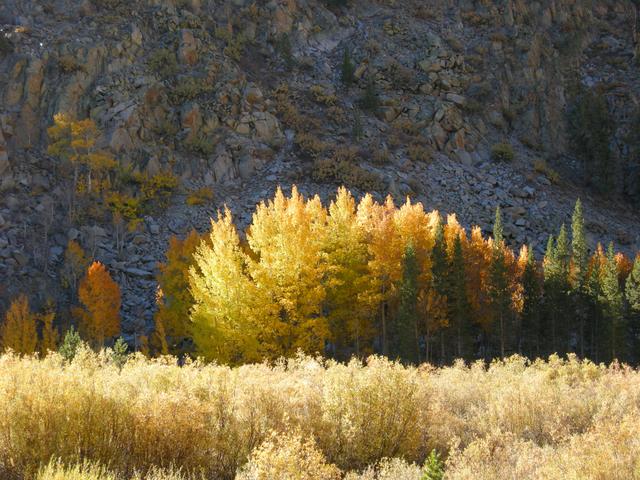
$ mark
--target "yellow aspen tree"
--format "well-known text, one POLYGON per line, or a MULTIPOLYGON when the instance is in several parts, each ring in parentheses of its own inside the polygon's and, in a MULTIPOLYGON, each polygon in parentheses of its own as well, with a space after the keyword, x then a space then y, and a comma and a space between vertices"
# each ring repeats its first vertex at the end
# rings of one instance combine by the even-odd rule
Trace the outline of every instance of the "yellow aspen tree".
POLYGON ((25 295, 21 295, 13 300, 5 316, 4 322, 0 329, 0 338, 3 349, 10 349, 17 353, 28 355, 35 353, 38 341, 36 320, 36 316, 30 309, 28 300, 25 295))
POLYGON ((100 136, 100 132, 93 120, 89 119, 74 121, 68 114, 59 113, 54 116, 54 124, 47 130, 49 138, 48 154, 70 162, 74 169, 74 191, 77 190, 81 167, 87 170, 87 191, 91 193, 93 186, 92 178, 95 173, 100 178, 104 172, 115 167, 116 161, 108 151, 96 148, 96 142, 100 136))
POLYGON ((65 287, 68 287, 72 292, 76 292, 79 281, 88 267, 90 262, 81 246, 74 240, 69 240, 65 253, 64 264, 62 270, 62 277, 65 287))
POLYGON ((193 336, 197 353, 208 360, 234 364, 260 360, 263 349, 274 356, 285 352, 272 351, 272 345, 261 345, 258 334, 270 336, 272 324, 277 318, 275 306, 264 290, 260 289, 246 274, 248 258, 240 246, 240 241, 229 210, 225 209, 224 215, 219 214, 217 220, 211 222, 211 230, 208 242, 202 242, 194 254, 195 264, 189 268, 189 283, 194 302, 191 314, 193 336))
POLYGON ((151 338, 151 345, 154 349, 154 353, 161 355, 169 355, 169 346, 167 340, 166 329, 165 331, 163 320, 162 322, 161 318, 155 317, 155 328, 151 338))
POLYGON ((325 288, 322 281, 326 271, 326 256, 323 251, 327 213, 317 196, 305 202, 294 185, 290 198, 286 198, 279 188, 273 200, 259 205, 253 216, 252 224, 247 234, 248 244, 257 260, 252 259, 249 264, 249 271, 253 280, 277 308, 277 313, 265 334, 264 343, 284 355, 292 355, 298 350, 310 353, 323 351, 325 341, 330 335, 327 320, 322 313, 322 306, 325 296, 325 288))
POLYGON ((97 347, 103 347, 106 340, 118 336, 120 332, 120 315, 121 297, 120 290, 117 284, 111 277, 103 264, 99 262, 93 262, 87 271, 86 275, 80 283, 78 295, 83 307, 76 309, 80 324, 80 332, 97 347))
POLYGON ((103 173, 115 167, 116 163, 114 159, 110 153, 96 148, 96 142, 100 136, 100 132, 92 119, 86 119, 78 121, 71 122, 71 140, 70 145, 73 152, 71 159, 75 165, 84 165, 87 170, 86 184, 88 193, 91 193, 93 188, 93 178, 94 174, 100 179, 103 173))
POLYGON ((379 301, 379 289, 376 278, 369 271, 369 254, 364 231, 357 221, 356 214, 356 204, 353 196, 342 186, 338 191, 336 199, 330 204, 325 248, 327 256, 327 279, 325 283, 327 291, 325 303, 332 341, 339 353, 343 347, 350 345, 357 355, 365 355, 373 352, 371 342, 375 332, 373 320, 376 308, 379 301))
MULTIPOLYGON (((405 253, 409 247, 415 256, 417 269, 416 312, 409 312, 411 318, 415 319, 414 332, 415 344, 419 346, 420 338, 424 335, 428 339, 431 332, 426 330, 435 326, 433 322, 427 327, 428 318, 425 314, 433 314, 434 318, 438 315, 430 309, 426 310, 424 302, 425 298, 429 300, 429 307, 435 306, 435 297, 426 293, 432 288, 432 253, 435 241, 430 222, 432 218, 425 212, 422 203, 412 203, 408 197, 406 202, 394 211, 394 222, 400 239, 400 243, 405 253)), ((415 352, 420 353, 419 347, 415 352)), ((421 360, 420 354, 416 359, 421 360)), ((407 324, 402 328, 408 328, 407 324)))
POLYGON ((408 197, 406 201, 394 214, 394 219, 401 243, 406 248, 410 243, 416 254, 421 273, 419 279, 421 289, 430 282, 431 272, 431 253, 434 243, 434 236, 431 228, 429 215, 425 212, 422 204, 420 202, 413 204, 408 197))
POLYGON ((36 317, 41 325, 41 338, 39 344, 38 349, 44 356, 49 352, 57 351, 59 339, 59 332, 53 324, 55 317, 55 313, 52 302, 49 302, 44 312, 36 317))
POLYGON ((390 316, 397 294, 396 288, 402 276, 402 262, 405 246, 396 226, 394 219, 396 208, 390 195, 383 206, 374 201, 370 195, 366 195, 358 205, 357 214, 358 221, 365 232, 370 255, 369 268, 379 285, 380 299, 380 328, 383 354, 387 356, 389 344, 388 331, 390 316))

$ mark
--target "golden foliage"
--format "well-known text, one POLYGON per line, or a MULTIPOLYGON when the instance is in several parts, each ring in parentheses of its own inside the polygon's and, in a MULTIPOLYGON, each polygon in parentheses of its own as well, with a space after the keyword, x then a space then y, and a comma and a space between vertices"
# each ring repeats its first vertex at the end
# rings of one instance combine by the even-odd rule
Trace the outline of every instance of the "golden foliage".
POLYGON ((28 300, 25 295, 19 295, 11 304, 5 316, 4 322, 0 327, 0 336, 1 344, 4 350, 10 349, 17 353, 29 355, 35 353, 38 341, 37 330, 36 316, 30 309, 28 300))
POLYGON ((300 433, 296 433, 279 436, 275 433, 252 453, 248 463, 244 469, 236 476, 236 480, 272 480, 276 479, 299 480, 339 480, 341 476, 340 470, 334 465, 328 464, 322 453, 317 447, 312 439, 304 439, 300 433))
POLYGON ((566 360, 555 357, 530 363, 520 356, 492 363, 435 368, 429 366, 409 367, 378 357, 341 364, 300 357, 273 365, 257 364, 235 368, 188 363, 180 368, 172 358, 149 360, 137 354, 120 369, 106 352, 95 354, 82 348, 69 364, 55 353, 42 360, 8 354, 0 357, 0 466, 17 475, 34 475, 42 465, 53 473, 43 479, 95 479, 89 475, 73 477, 70 472, 96 472, 104 465, 117 480, 131 479, 134 470, 143 473, 177 466, 188 480, 207 478, 231 480, 250 458, 247 470, 285 479, 276 473, 295 465, 302 476, 309 465, 333 478, 333 464, 343 471, 365 469, 362 475, 350 474, 349 480, 388 480, 413 477, 392 476, 394 471, 413 475, 418 468, 398 461, 380 461, 389 456, 420 464, 434 447, 447 457, 447 477, 455 480, 511 478, 526 480, 605 478, 636 479, 640 449, 640 372, 625 367, 597 365, 571 357, 566 360), (61 459, 49 465, 51 458, 61 459))
POLYGON ((120 311, 121 301, 120 290, 116 282, 112 278, 102 263, 98 262, 93 262, 88 269, 86 275, 80 283, 78 294, 79 299, 84 307, 75 309, 80 322, 80 332, 95 345, 100 346, 104 345, 105 340, 112 338, 120 334, 120 311))
POLYGON ((193 229, 183 240, 174 236, 170 239, 165 262, 159 264, 159 274, 157 278, 159 288, 158 309, 155 316, 156 332, 153 343, 155 347, 164 350, 163 342, 168 344, 169 351, 173 354, 179 354, 184 353, 182 345, 185 339, 191 335, 189 315, 194 300, 189 287, 189 269, 195 262, 194 255, 203 238, 193 229))

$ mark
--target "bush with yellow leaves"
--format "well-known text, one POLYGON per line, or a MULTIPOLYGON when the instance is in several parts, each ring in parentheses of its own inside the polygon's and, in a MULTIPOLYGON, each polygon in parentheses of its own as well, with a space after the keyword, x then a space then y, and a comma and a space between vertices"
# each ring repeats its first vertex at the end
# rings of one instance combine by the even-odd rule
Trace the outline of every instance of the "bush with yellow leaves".
POLYGON ((594 479, 631 480, 640 479, 640 371, 618 365, 598 365, 574 358, 530 362, 517 356, 501 361, 437 368, 426 365, 411 368, 379 357, 343 364, 302 356, 273 364, 255 364, 234 368, 190 362, 181 367, 172 357, 150 360, 138 354, 119 367, 107 350, 97 354, 82 348, 71 362, 54 353, 42 359, 8 353, 0 357, 0 478, 34 480, 233 480, 294 480, 337 479, 346 474, 348 480, 418 480, 423 462, 434 448, 444 456, 447 480, 483 480, 509 478, 524 480, 594 479))
POLYGON ((323 454, 317 447, 312 439, 304 439, 301 433, 279 435, 274 434, 252 453, 245 468, 236 476, 236 480, 338 480, 342 477, 340 470, 334 465, 328 463, 323 454))

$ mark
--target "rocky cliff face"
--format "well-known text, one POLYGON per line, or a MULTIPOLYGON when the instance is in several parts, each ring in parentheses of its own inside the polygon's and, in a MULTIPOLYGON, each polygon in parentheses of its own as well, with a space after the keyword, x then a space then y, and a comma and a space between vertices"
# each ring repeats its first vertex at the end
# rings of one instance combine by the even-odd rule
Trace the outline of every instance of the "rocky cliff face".
POLYGON ((328 197, 340 182, 358 191, 375 189, 379 195, 412 196, 429 207, 457 213, 464 224, 478 223, 488 231, 493 210, 498 203, 506 210, 510 240, 542 246, 546 236, 566 221, 575 198, 582 195, 591 223, 592 242, 613 238, 623 250, 639 249, 640 222, 627 204, 594 196, 575 183, 578 160, 570 155, 565 116, 574 80, 605 93, 615 125, 611 143, 618 191, 633 180, 627 140, 640 90, 637 62, 637 8, 632 1, 564 0, 511 0, 351 1, 347 7, 329 7, 321 0, 84 0, 6 0, 0 8, 0 192, 0 273, 4 300, 37 284, 41 300, 49 296, 64 298, 57 279, 65 243, 74 237, 118 274, 125 289, 124 308, 134 330, 143 330, 153 311, 154 270, 170 234, 182 234, 192 227, 206 229, 209 215, 226 202, 245 223, 254 204, 272 193, 276 185, 300 184, 302 191, 328 197), (116 247, 117 234, 109 223, 88 218, 79 223, 64 214, 69 181, 61 176, 58 161, 46 155, 47 129, 57 112, 94 120, 103 133, 100 143, 113 152, 122 168, 152 174, 169 170, 179 175, 183 190, 212 186, 216 197, 206 205, 187 207, 180 192, 166 211, 146 216, 139 229, 129 234, 124 250, 116 247), (516 154, 513 163, 494 163, 490 154, 495 144, 510 144, 516 154), (354 68, 354 83, 346 87, 340 79, 346 50, 354 68))

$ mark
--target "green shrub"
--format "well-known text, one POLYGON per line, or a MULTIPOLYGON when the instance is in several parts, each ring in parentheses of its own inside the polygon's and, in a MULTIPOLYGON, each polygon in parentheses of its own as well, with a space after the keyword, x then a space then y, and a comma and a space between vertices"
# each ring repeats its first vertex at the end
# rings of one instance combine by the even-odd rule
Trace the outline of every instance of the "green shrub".
POLYGON ((161 77, 166 78, 173 76, 178 72, 178 66, 175 53, 169 49, 163 48, 152 53, 148 61, 148 65, 154 72, 158 73, 161 77))
POLYGON ((366 170, 350 160, 335 158, 317 159, 312 166, 312 178, 316 181, 321 183, 328 182, 338 183, 338 184, 357 188, 364 191, 379 191, 383 189, 384 185, 382 180, 376 173, 366 170))
POLYGON ((83 342, 80 336, 73 326, 66 332, 66 333, 62 343, 59 348, 59 352, 62 357, 68 362, 72 361, 83 342))
POLYGON ((121 368, 126 364, 128 357, 128 346, 122 337, 119 337, 116 341, 111 352, 111 359, 114 364, 120 368, 121 368))
POLYGON ((178 185, 179 181, 176 175, 169 171, 162 171, 152 176, 144 175, 140 175, 141 183, 141 188, 144 200, 147 202, 153 201, 165 208, 169 199, 178 185))
POLYGON ((186 204, 190 206, 200 205, 213 201, 214 193, 211 187, 201 187, 190 192, 186 199, 186 204))
POLYGON ((515 154, 513 149, 511 145, 507 143, 498 143, 493 146, 491 151, 493 160, 503 162, 511 162, 515 159, 515 154))
POLYGON ((175 87, 170 93, 170 97, 173 102, 177 104, 183 103, 185 101, 194 99, 213 90, 213 85, 210 84, 207 79, 195 77, 181 77, 176 83, 175 87))
POLYGON ((213 142, 209 139, 204 136, 199 135, 187 140, 184 144, 187 149, 191 152, 196 154, 200 154, 206 156, 210 155, 214 152, 215 148, 213 142))
POLYGON ((374 79, 369 79, 365 88, 363 95, 360 100, 360 104, 362 108, 371 112, 377 112, 379 105, 379 98, 374 79))
POLYGON ((444 476, 444 464, 441 460, 439 455, 436 450, 432 450, 427 459, 425 463, 424 470, 424 474, 421 480, 443 480, 444 476))
POLYGON ((0 34, 0 57, 2 57, 10 55, 14 51, 14 47, 12 43, 4 34, 0 34))
POLYGON ((75 57, 71 55, 64 55, 58 58, 58 65, 61 71, 65 73, 74 73, 78 71, 82 71, 83 67, 79 64, 75 57))
POLYGON ((117 214, 129 221, 139 220, 142 214, 142 205, 140 199, 134 197, 130 195, 118 192, 114 192, 107 196, 107 204, 114 215, 117 214))
POLYGON ((548 180, 557 185, 560 181, 560 175, 558 172, 548 165, 546 161, 542 159, 536 159, 533 163, 534 170, 538 173, 545 175, 548 180))
POLYGON ((354 75, 355 67, 351 59, 350 54, 348 48, 345 48, 341 67, 341 78, 343 83, 348 86, 352 85, 355 79, 354 75))

